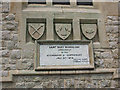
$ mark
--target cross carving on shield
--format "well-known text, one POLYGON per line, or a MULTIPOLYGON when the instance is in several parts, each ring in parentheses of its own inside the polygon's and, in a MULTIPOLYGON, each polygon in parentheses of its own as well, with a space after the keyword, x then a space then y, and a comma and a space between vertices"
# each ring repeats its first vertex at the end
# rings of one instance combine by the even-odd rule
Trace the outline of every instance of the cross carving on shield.
POLYGON ((45 30, 45 24, 40 24, 42 23, 36 24, 38 23, 31 23, 33 24, 29 24, 28 27, 29 25, 28 30, 31 36, 35 39, 39 39, 43 34, 45 30))

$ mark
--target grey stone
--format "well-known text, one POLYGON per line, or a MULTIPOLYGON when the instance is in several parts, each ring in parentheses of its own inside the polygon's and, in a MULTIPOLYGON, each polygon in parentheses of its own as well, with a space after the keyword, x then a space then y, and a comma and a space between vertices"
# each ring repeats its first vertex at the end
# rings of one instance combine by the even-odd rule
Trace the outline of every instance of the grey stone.
POLYGON ((118 46, 117 42, 109 42, 110 48, 118 48, 118 46))
POLYGON ((15 15, 13 14, 8 14, 10 15, 6 16, 6 20, 10 20, 8 21, 12 20, 15 20, 15 15))
POLYGON ((113 26, 113 31, 114 33, 118 33, 119 32, 118 27, 119 26, 113 26))
POLYGON ((104 58, 112 58, 112 54, 109 52, 103 52, 102 54, 101 52, 101 57, 104 58))
POLYGON ((7 24, 5 26, 7 30, 16 30, 17 28, 18 23, 14 21, 10 21, 5 23, 7 24))
POLYGON ((17 60, 10 59, 9 62, 9 64, 16 64, 16 62, 17 60))
POLYGON ((1 55, 2 53, 2 57, 9 57, 10 53, 9 50, 2 50, 1 55))
POLYGON ((112 49, 112 54, 115 59, 119 58, 118 57, 118 49, 114 49, 113 51, 112 49))
POLYGON ((119 21, 113 21, 113 23, 112 21, 113 25, 119 25, 120 23, 119 21))
POLYGON ((111 59, 104 59, 104 64, 105 68, 114 68, 118 67, 117 62, 116 64, 115 60, 111 59))
POLYGON ((75 80, 75 88, 85 88, 85 81, 82 81, 78 79, 79 80, 75 80))
POLYGON ((34 58, 34 54, 35 50, 34 52, 35 46, 36 45, 30 42, 26 44, 27 45, 23 47, 22 54, 22 59, 33 59, 34 58))
POLYGON ((7 43, 7 47, 10 51, 11 50, 15 48, 15 43, 12 41, 8 41, 7 43))
POLYGON ((9 11, 9 3, 7 2, 3 2, 2 5, 2 13, 8 13, 9 11))
POLYGON ((6 64, 4 70, 16 70, 16 65, 12 64, 6 64))
POLYGON ((23 50, 22 54, 22 58, 25 59, 25 58, 30 59, 32 59, 34 55, 33 51, 29 50, 23 50))
POLYGON ((11 59, 20 59, 21 57, 21 51, 19 50, 12 50, 11 53, 11 59))
POLYGON ((112 16, 112 20, 114 21, 118 21, 118 16, 112 16))
POLYGON ((45 81, 47 82, 42 82, 41 85, 43 88, 53 88, 52 82, 50 80, 49 82, 45 81))
POLYGON ((23 61, 19 60, 21 61, 17 61, 16 65, 18 70, 27 70, 27 68, 29 68, 27 64, 28 63, 23 63, 23 61))
POLYGON ((18 34, 12 34, 11 36, 11 40, 14 41, 18 41, 18 34))
POLYGON ((9 62, 9 58, 2 58, 1 62, 2 60, 2 64, 8 64, 9 62))
POLYGON ((26 84, 25 82, 25 87, 28 88, 32 88, 36 85, 35 84, 34 82, 27 82, 26 84))
POLYGON ((75 86, 75 84, 74 79, 66 79, 64 83, 66 89, 67 88, 74 88, 75 86))
POLYGON ((24 64, 23 66, 22 61, 17 61, 16 66, 18 70, 24 69, 24 64))
POLYGON ((5 40, 10 40, 11 39, 11 35, 10 31, 2 31, 2 39, 5 40))
POLYGON ((8 71, 2 71, 2 77, 7 77, 8 75, 8 71))
POLYGON ((119 40, 118 39, 117 35, 115 34, 108 34, 108 39, 110 42, 115 41, 119 40))
POLYGON ((42 85, 36 85, 32 88, 43 88, 42 85))
POLYGON ((0 40, 0 47, 6 47, 6 41, 2 40, 0 40))
POLYGON ((104 60, 102 59, 98 59, 96 60, 95 61, 95 66, 97 67, 104 68, 104 60))
POLYGON ((16 83, 16 88, 25 88, 25 83, 23 82, 19 83, 16 83))
POLYGON ((112 20, 113 18, 113 16, 107 16, 108 21, 109 20, 112 20))
POLYGON ((101 48, 100 43, 98 42, 94 42, 93 44, 94 48, 101 48))
POLYGON ((96 58, 100 58, 101 57, 101 53, 99 52, 95 52, 95 56, 96 58))
POLYGON ((18 41, 16 44, 15 42, 15 47, 16 49, 20 49, 21 47, 20 48, 20 43, 18 41))
POLYGON ((40 82, 41 81, 41 77, 36 77, 32 80, 35 82, 40 82))
POLYGON ((107 20, 107 24, 110 25, 114 24, 113 23, 112 20, 107 20))
POLYGON ((100 86, 103 87, 109 87, 110 85, 110 81, 108 80, 103 80, 100 82, 100 86))

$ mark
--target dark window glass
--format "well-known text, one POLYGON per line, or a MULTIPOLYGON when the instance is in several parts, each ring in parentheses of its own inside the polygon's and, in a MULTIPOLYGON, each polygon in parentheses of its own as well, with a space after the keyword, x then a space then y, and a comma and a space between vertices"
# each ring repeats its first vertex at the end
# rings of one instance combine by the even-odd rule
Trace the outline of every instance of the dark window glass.
POLYGON ((70 5, 70 1, 68 0, 53 0, 53 5, 70 5))
POLYGON ((46 0, 29 0, 28 4, 46 4, 46 0))
POLYGON ((93 3, 92 0, 77 0, 77 5, 91 5, 92 7, 93 3))

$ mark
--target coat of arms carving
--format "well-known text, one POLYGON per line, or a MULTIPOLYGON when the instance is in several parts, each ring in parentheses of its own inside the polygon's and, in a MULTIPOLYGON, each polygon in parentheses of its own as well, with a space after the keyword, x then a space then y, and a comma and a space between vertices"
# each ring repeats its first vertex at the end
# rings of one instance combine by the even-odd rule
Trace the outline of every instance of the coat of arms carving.
POLYGON ((45 24, 41 23, 32 23, 28 24, 28 30, 30 34, 32 37, 33 38, 37 40, 38 39, 44 34, 45 28, 45 24))
POLYGON ((64 40, 68 38, 71 33, 71 24, 55 24, 55 30, 57 34, 60 38, 64 40))
POLYGON ((93 39, 97 32, 97 25, 95 24, 81 24, 82 32, 86 38, 91 39, 93 39))

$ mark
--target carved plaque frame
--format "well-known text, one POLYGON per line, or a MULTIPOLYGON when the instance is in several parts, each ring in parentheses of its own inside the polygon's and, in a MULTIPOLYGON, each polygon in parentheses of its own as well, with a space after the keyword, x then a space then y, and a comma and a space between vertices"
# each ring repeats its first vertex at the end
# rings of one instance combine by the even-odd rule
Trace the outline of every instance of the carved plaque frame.
POLYGON ((73 70, 82 69, 94 69, 94 59, 93 50, 93 46, 92 41, 87 41, 89 40, 83 41, 45 41, 37 40, 35 41, 36 47, 36 51, 35 49, 36 53, 35 56, 35 60, 34 67, 35 65, 35 70, 68 70, 75 69, 73 70), (61 44, 65 44, 78 45, 88 45, 89 59, 89 63, 91 64, 87 65, 62 65, 64 66, 60 65, 52 66, 54 65, 48 66, 40 66, 40 45, 63 45, 61 44))

